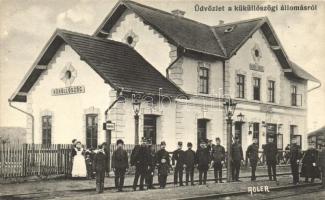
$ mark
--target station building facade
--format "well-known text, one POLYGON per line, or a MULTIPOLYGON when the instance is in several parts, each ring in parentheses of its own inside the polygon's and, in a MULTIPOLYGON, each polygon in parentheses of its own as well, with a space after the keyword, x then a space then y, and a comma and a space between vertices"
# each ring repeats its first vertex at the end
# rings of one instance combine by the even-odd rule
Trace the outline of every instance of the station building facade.
MULTIPOLYGON (((211 26, 185 18, 183 10, 175 10, 170 13, 130 1, 119 1, 92 36, 60 30, 55 33, 28 74, 11 98, 11 101, 27 102, 28 111, 34 115, 35 135, 35 143, 69 143, 75 137, 90 148, 108 140, 107 135, 101 124, 110 120, 115 126, 111 133, 112 143, 118 139, 124 139, 126 143, 134 143, 135 134, 134 111, 133 106, 134 98, 141 98, 139 117, 139 137, 150 138, 154 143, 167 142, 167 147, 170 151, 176 147, 177 141, 192 142, 196 148, 198 140, 221 138, 222 144, 226 146, 226 126, 223 99, 231 97, 238 103, 234 114, 233 135, 239 137, 244 150, 248 147, 254 137, 258 138, 260 149, 270 136, 276 138, 279 149, 284 149, 292 137, 297 137, 303 149, 307 147, 307 81, 320 82, 316 78, 301 68, 289 59, 267 18, 260 18, 226 24, 211 26)), ((29 118, 28 125, 30 131, 31 123, 29 118)))

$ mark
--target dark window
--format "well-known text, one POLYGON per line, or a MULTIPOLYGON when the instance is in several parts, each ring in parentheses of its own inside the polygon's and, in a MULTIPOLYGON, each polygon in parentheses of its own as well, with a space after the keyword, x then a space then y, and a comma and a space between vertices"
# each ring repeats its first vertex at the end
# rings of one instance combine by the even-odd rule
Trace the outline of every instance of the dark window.
POLYGON ((292 90, 291 93, 291 105, 293 106, 297 106, 297 87, 296 86, 292 86, 291 89, 292 90))
POLYGON ((206 140, 207 138, 207 124, 208 120, 206 119, 198 119, 197 124, 198 129, 197 130, 197 146, 199 146, 201 140, 206 140))
POLYGON ((268 101, 274 103, 275 101, 275 81, 273 81, 269 80, 268 83, 268 101))
POLYGON ((151 140, 152 144, 156 144, 156 119, 157 117, 153 115, 144 115, 144 137, 151 140))
POLYGON ((200 80, 199 85, 200 89, 199 87, 199 92, 204 94, 208 94, 209 90, 209 85, 208 87, 209 81, 209 70, 206 68, 201 67, 199 70, 199 78, 200 80))
POLYGON ((258 147, 259 145, 259 123, 253 123, 253 138, 256 138, 258 142, 258 147))
POLYGON ((42 116, 42 144, 49 145, 51 144, 51 137, 52 121, 52 116, 48 116, 48 115, 46 116, 42 116))
POLYGON ((96 114, 87 114, 86 117, 86 147, 89 148, 97 148, 98 140, 98 115, 96 114))
POLYGON ((237 84, 236 82, 237 87, 236 88, 237 98, 245 98, 244 91, 245 87, 244 89, 245 85, 245 76, 240 74, 237 74, 237 82, 236 80, 237 84))
POLYGON ((262 79, 258 78, 255 78, 254 76, 253 81, 253 98, 254 100, 258 100, 259 102, 260 98, 260 80, 262 79))
POLYGON ((238 122, 235 122, 235 132, 234 136, 235 138, 238 137, 239 139, 239 143, 242 144, 242 124, 244 123, 240 122, 236 121, 238 122))
POLYGON ((128 36, 127 38, 127 42, 130 46, 132 44, 134 40, 132 36, 128 36))
POLYGON ((255 49, 254 53, 255 55, 255 57, 259 57, 260 54, 258 49, 255 49))
POLYGON ((72 72, 69 70, 68 69, 65 73, 65 75, 66 79, 70 79, 72 76, 72 72))

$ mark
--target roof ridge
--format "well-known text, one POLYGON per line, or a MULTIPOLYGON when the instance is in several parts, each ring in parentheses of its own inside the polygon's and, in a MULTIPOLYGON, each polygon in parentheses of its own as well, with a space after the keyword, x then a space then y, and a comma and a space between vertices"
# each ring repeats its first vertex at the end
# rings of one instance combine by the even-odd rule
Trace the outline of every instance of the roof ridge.
POLYGON ((266 15, 265 17, 261 17, 249 19, 237 21, 223 24, 211 26, 214 28, 216 28, 226 26, 233 25, 241 23, 246 23, 259 20, 263 20, 267 19, 266 15))
POLYGON ((83 33, 73 31, 65 29, 60 29, 59 27, 56 31, 60 34, 60 33, 64 33, 69 34, 76 35, 89 38, 90 39, 92 39, 108 43, 113 44, 124 46, 128 46, 129 48, 129 45, 125 44, 126 43, 116 41, 114 40, 103 38, 98 37, 96 36, 90 35, 83 33))
POLYGON ((227 57, 227 53, 226 49, 223 44, 219 36, 216 32, 214 28, 215 27, 211 27, 210 25, 210 32, 211 30, 213 34, 217 41, 217 42, 222 50, 225 57, 227 57))
POLYGON ((141 4, 137 2, 129 0, 121 0, 121 2, 125 3, 129 3, 133 4, 132 3, 136 5, 150 9, 161 13, 176 17, 192 22, 202 25, 209 27, 209 25, 192 19, 182 16, 178 16, 166 11, 155 8, 147 5, 141 4))

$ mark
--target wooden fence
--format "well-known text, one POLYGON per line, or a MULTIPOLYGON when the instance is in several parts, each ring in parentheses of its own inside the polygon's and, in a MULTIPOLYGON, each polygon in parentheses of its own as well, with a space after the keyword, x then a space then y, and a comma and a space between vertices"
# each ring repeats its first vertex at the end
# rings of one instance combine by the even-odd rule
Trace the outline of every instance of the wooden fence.
POLYGON ((33 176, 45 176, 63 174, 69 174, 71 170, 71 165, 72 161, 71 156, 71 145, 65 144, 54 144, 50 145, 34 144, 10 144, 12 143, 5 144, 1 143, 0 146, 0 178, 11 178, 33 176))

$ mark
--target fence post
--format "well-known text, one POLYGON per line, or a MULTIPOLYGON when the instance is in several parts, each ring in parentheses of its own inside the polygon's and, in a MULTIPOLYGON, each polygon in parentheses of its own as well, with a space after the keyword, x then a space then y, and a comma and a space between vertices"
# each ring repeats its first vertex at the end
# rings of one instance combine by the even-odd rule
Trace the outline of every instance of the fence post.
POLYGON ((23 164, 22 163, 23 171, 23 176, 25 177, 27 174, 27 158, 28 160, 27 155, 27 144, 23 144, 22 154, 22 158, 23 164))
POLYGON ((60 174, 61 172, 61 144, 58 144, 57 149, 57 174, 60 174))
POLYGON ((5 160, 4 155, 4 144, 2 143, 0 143, 1 149, 1 176, 5 175, 4 174, 4 158, 5 160))

